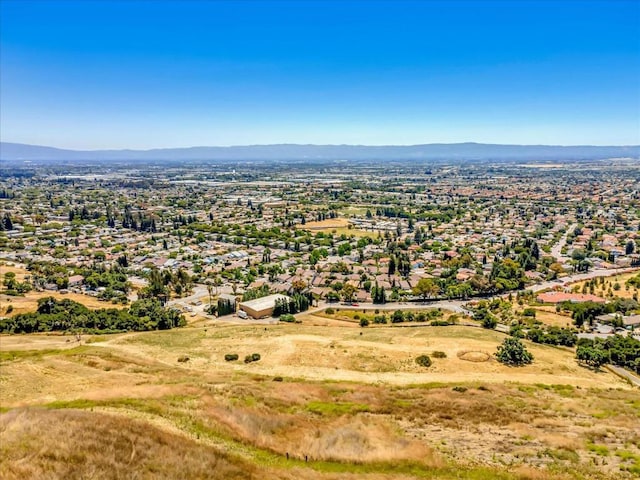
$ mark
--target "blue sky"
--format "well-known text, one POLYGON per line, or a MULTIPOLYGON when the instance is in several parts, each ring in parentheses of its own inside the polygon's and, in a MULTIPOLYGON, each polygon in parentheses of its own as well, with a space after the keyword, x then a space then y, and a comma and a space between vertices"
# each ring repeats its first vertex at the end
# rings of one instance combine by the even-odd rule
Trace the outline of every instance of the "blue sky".
POLYGON ((406 144, 471 141, 497 143, 562 144, 640 144, 640 1, 394 1, 194 1, 90 1, 76 2, 0 0, 0 132, 1 140, 73 148, 133 148, 280 143, 406 144))

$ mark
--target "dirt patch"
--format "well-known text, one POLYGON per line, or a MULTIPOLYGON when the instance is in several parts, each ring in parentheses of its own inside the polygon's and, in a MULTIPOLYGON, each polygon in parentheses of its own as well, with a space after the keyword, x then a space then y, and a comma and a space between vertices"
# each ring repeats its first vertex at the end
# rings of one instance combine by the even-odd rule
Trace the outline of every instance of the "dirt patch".
POLYGON ((336 218, 334 219, 328 219, 321 221, 312 222, 308 222, 304 225, 301 225, 300 228, 317 231, 322 231, 335 228, 348 227, 350 223, 347 219, 341 218, 336 218))
POLYGON ((491 355, 485 352, 481 351, 462 351, 457 353, 457 357, 462 360, 477 363, 487 362, 487 361, 491 360, 491 355))

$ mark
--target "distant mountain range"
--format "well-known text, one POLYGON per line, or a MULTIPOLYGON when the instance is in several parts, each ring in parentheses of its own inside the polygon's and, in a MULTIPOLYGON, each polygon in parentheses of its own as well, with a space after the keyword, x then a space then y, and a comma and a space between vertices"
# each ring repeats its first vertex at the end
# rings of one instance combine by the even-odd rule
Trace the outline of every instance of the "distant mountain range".
POLYGON ((640 146, 559 146, 537 145, 512 145, 469 143, 411 145, 407 146, 317 145, 284 144, 219 147, 196 147, 141 150, 68 150, 42 146, 0 142, 0 160, 11 161, 121 161, 126 160, 137 161, 309 161, 344 160, 348 161, 387 160, 444 161, 506 161, 510 160, 547 161, 591 160, 611 158, 640 158, 640 146))

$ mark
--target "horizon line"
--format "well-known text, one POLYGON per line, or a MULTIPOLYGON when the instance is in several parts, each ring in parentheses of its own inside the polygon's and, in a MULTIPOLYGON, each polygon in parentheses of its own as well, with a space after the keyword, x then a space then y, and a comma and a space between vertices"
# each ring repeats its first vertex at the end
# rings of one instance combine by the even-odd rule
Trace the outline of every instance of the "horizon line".
POLYGON ((495 143, 471 141, 451 142, 439 142, 404 144, 371 144, 349 143, 272 143, 250 144, 210 145, 172 146, 159 147, 137 148, 123 147, 81 148, 60 147, 51 145, 37 144, 1 140, 0 144, 9 144, 80 152, 121 151, 148 152, 156 150, 182 150, 202 148, 236 148, 259 147, 286 146, 319 147, 367 147, 374 148, 397 147, 414 147, 440 145, 474 145, 497 146, 530 147, 615 147, 619 148, 628 147, 640 147, 640 144, 550 144, 538 143, 534 144, 528 143, 495 143))

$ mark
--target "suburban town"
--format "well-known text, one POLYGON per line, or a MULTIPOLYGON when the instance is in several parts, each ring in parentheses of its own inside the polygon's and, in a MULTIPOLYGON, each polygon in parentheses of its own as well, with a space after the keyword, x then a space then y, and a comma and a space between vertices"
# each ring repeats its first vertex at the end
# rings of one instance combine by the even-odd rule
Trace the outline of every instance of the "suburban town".
POLYGON ((640 480, 640 4, 639 0, 339 0, 163 0, 0 0, 0 480, 640 480))
MULTIPOLYGON (((518 349, 533 344, 557 349, 562 356, 541 371, 571 370, 562 375, 532 371, 531 381, 547 383, 590 384, 640 386, 640 231, 640 170, 633 160, 611 160, 574 164, 500 162, 493 164, 438 163, 420 166, 400 162, 384 170, 372 164, 300 163, 275 171, 269 166, 234 164, 157 167, 152 164, 129 166, 19 164, 5 170, 0 184, 2 288, 0 295, 0 342, 5 349, 58 345, 72 347, 113 335, 117 346, 130 331, 175 329, 177 337, 224 327, 229 335, 256 335, 256 328, 282 328, 279 338, 301 352, 314 349, 294 339, 304 334, 314 344, 351 331, 391 333, 403 326, 419 327, 443 349, 417 357, 413 366, 397 362, 391 370, 359 364, 322 372, 319 358, 298 372, 296 354, 281 364, 263 353, 246 355, 245 365, 255 373, 277 372, 276 379, 291 375, 312 379, 369 381, 369 375, 390 384, 455 379, 455 364, 439 374, 432 364, 441 354, 475 366, 465 381, 507 381, 524 376, 485 371, 481 366, 491 357, 485 331, 514 341, 518 349), (439 332, 443 327, 454 336, 444 341, 439 332), (28 333, 26 346, 17 339, 28 333), (419 373, 422 364, 433 373, 419 373)), ((537 347, 529 347, 534 353, 514 354, 498 362, 536 366, 537 347)), ((493 465, 516 461, 512 454, 491 460, 481 451, 473 452, 478 462, 493 465)), ((196 366, 193 354, 214 360, 218 347, 209 352, 178 355, 178 361, 196 366)), ((636 465, 621 458, 614 468, 617 473, 633 472, 636 465)), ((5 379, 16 382, 10 371, 14 360, 1 369, 5 379)), ((240 355, 226 352, 223 363, 234 363, 240 355)), ((563 463, 551 456, 539 465, 563 463)), ((581 461, 597 461, 597 451, 581 461)), ((10 404, 18 400, 10 395, 3 402, 10 404)))

